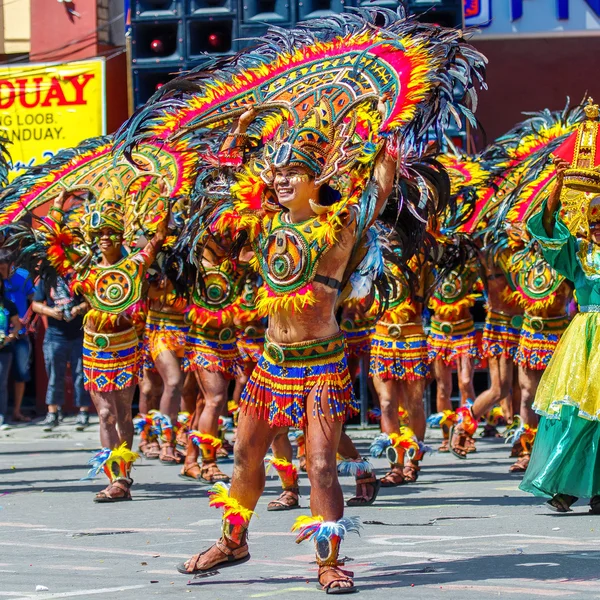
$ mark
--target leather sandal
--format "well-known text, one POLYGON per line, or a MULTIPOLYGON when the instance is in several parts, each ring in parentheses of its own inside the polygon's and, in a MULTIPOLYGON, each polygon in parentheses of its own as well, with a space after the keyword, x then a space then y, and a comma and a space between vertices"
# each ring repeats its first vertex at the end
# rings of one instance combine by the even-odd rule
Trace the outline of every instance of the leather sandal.
POLYGON ((131 501, 132 499, 130 488, 134 480, 118 479, 110 483, 108 487, 97 494, 94 499, 94 503, 114 503, 124 501, 131 501))
POLYGON ((450 452, 449 441, 448 439, 444 439, 438 449, 438 452, 443 453, 448 453, 450 452))
POLYGON ((176 465, 181 463, 181 459, 171 444, 163 444, 160 448, 159 459, 162 464, 172 465, 176 465))
POLYGON ((349 507, 364 506, 369 506, 374 503, 380 490, 381 484, 377 479, 373 472, 361 478, 356 477, 356 492, 355 496, 346 501, 346 505, 349 507))
POLYGON ((600 496, 596 495, 591 498, 590 503, 590 509, 589 513, 595 515, 600 515, 600 496))
POLYGON ((450 450, 458 459, 466 459, 468 451, 467 448, 467 441, 469 437, 459 425, 450 429, 450 450))
POLYGON ((547 501, 546 504, 549 509, 555 512, 564 513, 573 512, 571 507, 578 499, 577 497, 566 494, 556 494, 553 498, 547 501))
POLYGON ((270 502, 267 507, 267 511, 281 511, 292 510, 300 507, 299 502, 299 488, 291 488, 289 489, 284 489, 278 498, 270 502))
POLYGON ((354 585, 353 579, 354 573, 340 568, 340 566, 320 566, 318 574, 319 583, 317 585, 317 589, 324 591, 328 594, 335 595, 354 593, 359 590, 354 585), (321 583, 322 579, 327 574, 333 574, 335 577, 331 579, 325 584, 321 583), (351 583, 351 587, 340 587, 337 585, 333 585, 340 582, 351 583))
POLYGON ((187 569, 185 562, 178 564, 176 568, 181 573, 185 575, 193 575, 205 573, 211 571, 218 570, 246 562, 251 558, 248 549, 248 545, 245 543, 237 548, 233 549, 228 547, 222 540, 220 540, 206 551, 195 555, 187 562, 189 563, 187 569), (200 558, 206 554, 206 553, 215 546, 223 555, 222 560, 218 560, 209 566, 202 568, 195 568, 200 558))
POLYGON ((513 445, 511 449, 510 458, 518 458, 522 455, 523 449, 521 444, 519 440, 513 444, 513 445))
POLYGON ((200 468, 201 470, 201 477, 204 482, 212 484, 218 481, 226 483, 229 483, 230 477, 221 471, 215 462, 212 462, 203 464, 200 468))
POLYGON ((531 458, 530 454, 522 454, 514 464, 509 467, 509 473, 524 473, 527 469, 531 458))
POLYGON ((398 468, 393 468, 381 478, 380 482, 380 486, 386 488, 393 487, 397 487, 406 483, 405 479, 403 474, 402 467, 396 467, 398 468))
POLYGON ((407 483, 413 483, 417 481, 419 472, 421 471, 419 464, 411 462, 404 467, 403 474, 404 478, 407 483))
POLYGON ((152 441, 154 442, 149 442, 144 453, 144 455, 147 459, 154 460, 158 459, 160 455, 160 446, 157 441, 152 441))
POLYGON ((200 467, 197 463, 189 464, 188 465, 184 464, 180 473, 179 472, 179 477, 185 480, 191 481, 190 480, 202 483, 203 480, 200 467))

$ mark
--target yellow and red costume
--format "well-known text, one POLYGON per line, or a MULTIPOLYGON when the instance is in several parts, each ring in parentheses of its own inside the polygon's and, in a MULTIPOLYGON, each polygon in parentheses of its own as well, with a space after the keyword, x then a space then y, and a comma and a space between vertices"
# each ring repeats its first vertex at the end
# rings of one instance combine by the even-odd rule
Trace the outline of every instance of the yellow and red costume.
POLYGON ((384 380, 414 380, 427 377, 430 372, 430 367, 428 355, 427 337, 423 328, 421 303, 410 292, 408 284, 396 266, 391 264, 391 272, 397 279, 395 287, 396 293, 389 301, 388 308, 376 325, 375 330, 371 338, 370 377, 378 377, 384 380))
POLYGON ((483 286, 478 273, 478 265, 472 261, 459 271, 455 270, 450 272, 436 287, 428 302, 428 306, 434 313, 431 319, 431 327, 428 339, 430 361, 442 360, 444 364, 451 365, 459 355, 477 358, 479 350, 478 336, 474 326, 473 318, 468 312, 482 292, 483 286))

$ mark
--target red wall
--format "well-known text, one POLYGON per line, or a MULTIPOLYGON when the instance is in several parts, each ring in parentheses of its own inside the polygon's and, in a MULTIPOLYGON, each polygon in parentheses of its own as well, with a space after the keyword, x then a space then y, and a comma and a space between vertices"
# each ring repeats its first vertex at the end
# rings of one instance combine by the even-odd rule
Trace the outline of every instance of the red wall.
POLYGON ((31 41, 30 62, 60 62, 94 57, 98 54, 96 1, 91 0, 83 0, 70 4, 60 3, 55 0, 31 0, 31 41), (71 17, 67 11, 66 6, 74 6, 80 17, 71 17))
POLYGON ((477 115, 490 141, 507 131, 523 118, 521 112, 547 109, 563 109, 568 95, 571 99, 571 104, 578 104, 587 92, 600 102, 600 78, 597 73, 600 62, 600 36, 592 37, 562 37, 513 40, 494 40, 473 42, 476 48, 484 53, 489 59, 487 78, 489 90, 481 93, 477 115))

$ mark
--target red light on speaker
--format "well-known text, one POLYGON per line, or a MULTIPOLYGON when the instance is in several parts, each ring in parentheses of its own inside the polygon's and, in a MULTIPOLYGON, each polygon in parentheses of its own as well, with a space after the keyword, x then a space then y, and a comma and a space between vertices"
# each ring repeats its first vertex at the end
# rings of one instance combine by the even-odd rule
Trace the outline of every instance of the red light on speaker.
POLYGON ((212 48, 217 49, 222 46, 222 38, 220 34, 216 33, 211 33, 208 37, 208 43, 212 48))
POLYGON ((164 44, 162 40, 160 39, 155 39, 151 41, 150 46, 151 50, 156 53, 159 54, 164 52, 164 44))

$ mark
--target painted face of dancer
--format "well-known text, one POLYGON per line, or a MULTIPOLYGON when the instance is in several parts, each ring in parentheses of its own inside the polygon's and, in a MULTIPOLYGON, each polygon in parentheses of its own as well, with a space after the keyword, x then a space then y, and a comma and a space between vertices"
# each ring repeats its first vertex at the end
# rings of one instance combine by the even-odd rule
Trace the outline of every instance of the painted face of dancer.
POLYGON ((317 193, 318 189, 315 185, 314 175, 307 168, 295 165, 276 169, 274 180, 274 186, 277 197, 281 205, 290 210, 296 210, 308 206, 310 200, 317 201, 317 193))
POLYGON ((106 257, 114 255, 116 252, 120 252, 122 241, 122 234, 109 227, 102 228, 104 229, 99 230, 96 236, 98 246, 102 254, 106 257))

